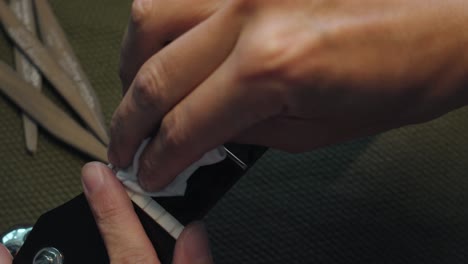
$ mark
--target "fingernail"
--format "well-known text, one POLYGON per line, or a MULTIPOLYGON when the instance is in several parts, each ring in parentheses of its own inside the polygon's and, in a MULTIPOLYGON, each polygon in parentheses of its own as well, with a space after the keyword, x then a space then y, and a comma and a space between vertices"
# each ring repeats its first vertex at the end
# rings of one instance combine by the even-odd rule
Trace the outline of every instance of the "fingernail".
POLYGON ((141 21, 147 12, 147 10, 150 10, 152 5, 152 0, 134 0, 132 8, 132 16, 135 21, 141 21))
POLYGON ((101 164, 97 162, 93 162, 85 165, 82 170, 82 182, 84 190, 87 195, 92 195, 97 192, 98 192, 100 188, 104 185, 104 175, 102 171, 101 164))
POLYGON ((194 263, 212 263, 212 258, 210 249, 209 245, 209 241, 205 227, 202 222, 195 222, 191 224, 191 229, 184 239, 184 250, 187 255, 187 259, 194 260, 194 263))

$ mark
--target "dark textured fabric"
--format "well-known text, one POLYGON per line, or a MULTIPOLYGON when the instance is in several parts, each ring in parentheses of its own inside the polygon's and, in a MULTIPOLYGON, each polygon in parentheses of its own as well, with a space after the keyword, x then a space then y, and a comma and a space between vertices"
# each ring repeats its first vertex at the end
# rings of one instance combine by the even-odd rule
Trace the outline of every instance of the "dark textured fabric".
MULTIPOLYGON (((373 137, 297 155, 291 155, 276 151, 269 151, 257 164, 220 202, 207 217, 207 224, 212 240, 215 259, 219 263, 468 263, 468 109, 461 109, 429 123, 396 130, 373 137)), ((4 97, 0 96, 0 227, 0 231, 18 223, 33 223, 39 215, 77 195, 82 190, 79 178, 81 167, 87 159, 40 130, 38 154, 32 156, 27 153, 24 146, 21 120, 18 109, 4 97)), ((63 1, 53 0, 52 5, 101 101, 107 122, 120 99, 120 88, 117 71, 120 42, 128 17, 130 1, 63 1)), ((0 34, 0 59, 12 64, 11 44, 0 34)), ((60 105, 65 106, 49 87, 45 87, 45 93, 60 105)))

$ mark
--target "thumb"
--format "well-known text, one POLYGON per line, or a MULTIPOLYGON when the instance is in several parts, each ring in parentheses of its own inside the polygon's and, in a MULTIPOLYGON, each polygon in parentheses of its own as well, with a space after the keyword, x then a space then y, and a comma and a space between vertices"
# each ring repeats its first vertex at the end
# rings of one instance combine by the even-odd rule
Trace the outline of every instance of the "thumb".
POLYGON ((11 257, 10 253, 6 247, 0 243, 0 263, 3 264, 11 264, 12 262, 12 255, 11 257))
POLYGON ((207 233, 202 222, 194 222, 184 228, 184 230, 181 234, 176 243, 174 255, 174 264, 214 264, 212 257, 209 245, 209 241, 207 233))
POLYGON ((130 263, 159 263, 156 253, 143 228, 134 210, 131 202, 125 190, 109 168, 103 164, 95 162, 84 165, 82 171, 82 180, 85 194, 92 211, 98 227, 105 244, 110 260, 111 264, 130 263))

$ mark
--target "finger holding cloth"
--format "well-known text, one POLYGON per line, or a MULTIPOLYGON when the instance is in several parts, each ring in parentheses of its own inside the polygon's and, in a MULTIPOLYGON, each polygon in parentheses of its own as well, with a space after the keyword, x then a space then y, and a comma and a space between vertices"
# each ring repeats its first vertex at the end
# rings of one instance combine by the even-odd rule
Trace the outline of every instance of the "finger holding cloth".
MULTIPOLYGON (((143 140, 148 137, 154 137, 163 118, 168 112, 211 74, 227 57, 235 45, 241 26, 242 20, 231 7, 227 5, 161 50, 145 62, 138 72, 125 96, 115 112, 111 122, 111 140, 109 148, 109 161, 117 167, 124 168, 129 166, 136 151, 143 140)), ((150 163, 153 161, 143 159, 139 163, 150 163)))
POLYGON ((166 44, 175 39, 212 15, 218 8, 221 2, 217 0, 173 0, 169 1, 159 0, 134 0, 132 4, 130 17, 123 41, 120 57, 120 68, 119 73, 122 83, 123 94, 125 94, 138 71, 145 61, 162 49, 166 44))

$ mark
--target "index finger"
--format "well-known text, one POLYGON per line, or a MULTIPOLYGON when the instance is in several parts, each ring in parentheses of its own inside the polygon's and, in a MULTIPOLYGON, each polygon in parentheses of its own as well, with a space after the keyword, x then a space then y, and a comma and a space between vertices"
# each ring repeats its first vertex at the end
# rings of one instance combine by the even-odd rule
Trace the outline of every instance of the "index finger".
POLYGON ((173 40, 208 17, 215 12, 220 2, 217 0, 203 0, 197 1, 197 5, 193 5, 193 0, 173 0, 169 1, 155 0, 134 0, 132 5, 130 20, 123 40, 120 58, 120 66, 119 73, 122 83, 123 94, 126 93, 139 69, 149 58, 160 50, 167 43, 173 40), (191 4, 191 8, 186 7, 191 4))
POLYGON ((116 110, 112 118, 110 131, 111 139, 109 146, 109 161, 117 167, 124 168, 129 165, 138 147, 145 138, 152 136, 163 116, 215 70, 230 53, 236 42, 241 23, 241 19, 227 6, 173 42, 148 60, 140 69, 129 90, 116 110), (231 32, 226 36, 225 31, 231 32))
POLYGON ((269 88, 267 84, 261 83, 255 85, 243 83, 237 75, 238 62, 235 55, 231 55, 217 70, 171 110, 164 117, 156 137, 152 139, 141 155, 139 162, 138 178, 141 185, 147 191, 158 191, 173 181, 175 177, 196 160, 201 158, 204 153, 230 140, 241 132, 255 124, 282 112, 282 97, 279 89, 271 89, 267 92, 264 90, 269 88))

